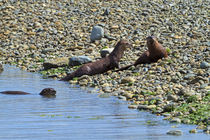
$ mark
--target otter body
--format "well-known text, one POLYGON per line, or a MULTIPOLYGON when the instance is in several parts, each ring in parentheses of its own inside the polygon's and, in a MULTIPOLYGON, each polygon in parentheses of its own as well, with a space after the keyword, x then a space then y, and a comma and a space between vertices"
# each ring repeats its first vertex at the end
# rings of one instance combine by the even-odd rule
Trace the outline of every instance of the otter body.
POLYGON ((148 50, 143 53, 136 61, 134 64, 134 66, 138 65, 139 64, 147 64, 157 62, 158 60, 168 56, 166 49, 159 43, 156 37, 150 36, 148 37, 147 38, 147 44, 148 50))
POLYGON ((119 70, 116 71, 120 71, 125 70, 132 66, 137 66, 139 64, 148 64, 156 62, 160 59, 164 58, 162 57, 167 57, 168 55, 166 49, 158 42, 157 38, 153 36, 149 36, 148 38, 147 36, 147 46, 148 50, 143 53, 135 62, 135 63, 124 67, 119 69, 119 70))
POLYGON ((126 40, 120 40, 117 44, 114 49, 110 54, 111 55, 106 56, 106 57, 94 62, 85 64, 79 68, 74 72, 73 72, 60 80, 65 81, 71 80, 75 77, 81 77, 83 75, 91 75, 100 74, 112 69, 117 68, 119 68, 119 62, 122 57, 124 52, 126 48, 131 46, 131 44, 126 40))
MULTIPOLYGON (((43 89, 40 93, 40 95, 45 96, 55 96, 56 95, 56 91, 52 88, 47 88, 43 89)), ((4 91, 0 92, 0 93, 4 94, 15 95, 24 95, 31 94, 26 92, 20 91, 4 91)))
POLYGON ((26 92, 20 91, 4 91, 0 92, 0 93, 5 94, 18 95, 24 95, 31 94, 26 92))

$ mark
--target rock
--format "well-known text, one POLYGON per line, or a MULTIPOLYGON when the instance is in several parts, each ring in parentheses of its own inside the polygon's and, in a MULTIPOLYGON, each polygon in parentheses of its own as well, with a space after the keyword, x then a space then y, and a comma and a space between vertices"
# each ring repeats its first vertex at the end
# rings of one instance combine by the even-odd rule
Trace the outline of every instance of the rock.
POLYGON ((69 63, 69 59, 66 57, 62 57, 60 58, 55 58, 57 59, 47 61, 43 63, 43 66, 45 70, 53 68, 63 67, 68 65, 69 63))
POLYGON ((200 63, 200 68, 204 69, 209 68, 210 64, 207 62, 204 61, 200 63))
POLYGON ((80 86, 87 86, 88 82, 88 80, 86 79, 82 79, 84 80, 80 80, 79 83, 80 86))
POLYGON ((149 109, 148 106, 149 105, 138 105, 138 109, 141 110, 145 110, 149 109))
POLYGON ((102 93, 98 95, 98 97, 103 98, 108 98, 113 95, 109 93, 102 93))
POLYGON ((78 81, 81 81, 85 79, 86 80, 89 82, 93 80, 89 77, 91 76, 85 75, 84 75, 80 77, 79 76, 78 81))
POLYGON ((104 29, 100 26, 94 26, 92 30, 90 38, 92 42, 96 40, 100 40, 103 36, 104 38, 104 29))
POLYGON ((192 129, 188 131, 190 132, 188 133, 197 133, 196 129, 192 129))
POLYGON ((169 131, 165 134, 172 135, 179 136, 183 134, 181 130, 171 130, 169 131))
POLYGON ((76 66, 91 62, 92 62, 92 59, 88 58, 90 57, 84 56, 76 56, 69 58, 69 66, 76 66))
POLYGON ((53 48, 44 48, 46 49, 42 50, 42 53, 45 54, 50 53, 48 52, 53 52, 57 51, 53 48))
POLYGON ((197 75, 190 73, 184 76, 185 81, 186 80, 191 80, 197 75))
POLYGON ((104 37, 108 39, 110 41, 115 40, 117 39, 107 34, 104 34, 104 37))
POLYGON ((166 112, 170 112, 174 110, 176 105, 172 103, 170 104, 168 104, 164 106, 163 111, 166 112))
POLYGON ((209 134, 210 134, 210 126, 207 126, 206 129, 203 130, 204 133, 209 134))
POLYGON ((133 109, 137 109, 138 107, 138 105, 129 105, 128 108, 133 109))
POLYGON ((182 119, 182 123, 187 124, 191 123, 190 122, 190 120, 188 119, 184 119, 186 118, 182 119))
POLYGON ((168 101, 177 101, 178 100, 178 96, 174 95, 168 95, 167 98, 168 101))
POLYGON ((1 63, 0 65, 0 72, 4 71, 3 70, 3 67, 1 63))
POLYGON ((177 118, 173 118, 169 121, 172 123, 181 123, 181 119, 177 118))
POLYGON ((121 80, 121 84, 130 83, 134 83, 135 81, 136 80, 132 77, 125 77, 121 80))
POLYGON ((131 99, 132 98, 134 94, 127 92, 125 94, 124 92, 124 96, 128 99, 131 99))
POLYGON ((156 108, 156 105, 148 105, 148 109, 152 109, 156 108))
POLYGON ((103 14, 103 16, 107 16, 111 13, 110 12, 109 8, 106 8, 103 14))
POLYGON ((191 96, 195 94, 195 91, 193 90, 185 89, 181 89, 178 93, 178 95, 189 97, 187 96, 191 96))
POLYGON ((208 81, 206 79, 200 76, 196 77, 187 83, 190 84, 194 84, 200 81, 200 80, 203 81, 208 81))
POLYGON ((126 97, 125 96, 121 96, 121 95, 117 97, 120 99, 126 101, 126 97))
POLYGON ((102 58, 107 56, 108 55, 112 52, 114 48, 108 48, 106 49, 102 49, 100 52, 100 54, 102 58))

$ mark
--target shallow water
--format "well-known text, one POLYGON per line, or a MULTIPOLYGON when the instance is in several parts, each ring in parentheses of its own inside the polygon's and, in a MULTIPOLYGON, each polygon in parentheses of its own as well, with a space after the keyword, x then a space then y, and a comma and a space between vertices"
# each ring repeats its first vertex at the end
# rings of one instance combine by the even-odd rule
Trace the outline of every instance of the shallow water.
POLYGON ((163 121, 161 117, 156 116, 147 112, 142 112, 135 110, 127 109, 128 104, 124 101, 119 100, 114 97, 106 98, 99 98, 97 94, 91 94, 84 90, 73 87, 66 82, 49 79, 42 79, 39 74, 31 73, 22 71, 12 66, 4 65, 5 71, 0 74, 0 91, 11 90, 18 90, 33 93, 29 95, 8 95, 0 94, 0 139, 5 140, 11 139, 12 140, 43 140, 50 139, 48 140, 83 139, 93 139, 97 140, 101 139, 108 140, 148 140, 190 140, 209 140, 210 136, 202 133, 191 134, 187 131, 196 127, 192 125, 183 125, 171 124, 167 121, 163 121), (45 98, 39 95, 39 93, 42 89, 49 87, 53 87, 57 92, 57 96, 54 98, 45 98), (166 131, 175 129, 182 130, 184 134, 181 136, 174 136, 166 135, 166 131), (172 126, 177 126, 177 128, 172 128, 172 126))

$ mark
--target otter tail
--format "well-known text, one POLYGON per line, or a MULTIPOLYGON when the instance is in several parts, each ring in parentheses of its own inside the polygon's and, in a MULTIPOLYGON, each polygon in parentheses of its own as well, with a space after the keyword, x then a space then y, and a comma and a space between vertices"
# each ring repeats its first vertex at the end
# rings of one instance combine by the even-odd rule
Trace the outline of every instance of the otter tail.
POLYGON ((114 72, 116 72, 126 70, 132 66, 134 65, 132 64, 127 66, 126 66, 119 69, 114 72))

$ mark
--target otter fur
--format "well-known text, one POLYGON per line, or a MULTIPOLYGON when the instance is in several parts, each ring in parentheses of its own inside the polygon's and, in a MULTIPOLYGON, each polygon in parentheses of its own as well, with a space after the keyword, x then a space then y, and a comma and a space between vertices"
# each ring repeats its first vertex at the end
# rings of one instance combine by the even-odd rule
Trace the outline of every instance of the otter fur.
POLYGON ((139 64, 148 64, 156 62, 160 59, 162 59, 164 57, 168 57, 168 55, 166 49, 158 42, 157 38, 153 36, 150 36, 146 38, 147 42, 147 46, 148 50, 143 53, 135 62, 135 63, 121 68, 118 70, 116 71, 120 71, 125 70, 132 66, 137 66, 139 64))
MULTIPOLYGON (((52 88, 47 88, 43 89, 40 93, 40 95, 45 96, 55 96, 56 95, 56 91, 52 88)), ((1 92, 0 93, 4 94, 15 95, 26 95, 31 93, 20 91, 3 91, 1 92)))
POLYGON ((116 45, 114 49, 109 55, 104 58, 101 59, 94 62, 88 63, 83 65, 75 71, 71 73, 65 77, 60 80, 65 81, 71 80, 75 77, 81 77, 83 75, 91 75, 100 74, 106 72, 115 68, 119 68, 119 62, 123 55, 126 48, 130 47, 132 45, 126 40, 120 40, 116 45))

